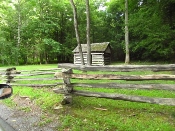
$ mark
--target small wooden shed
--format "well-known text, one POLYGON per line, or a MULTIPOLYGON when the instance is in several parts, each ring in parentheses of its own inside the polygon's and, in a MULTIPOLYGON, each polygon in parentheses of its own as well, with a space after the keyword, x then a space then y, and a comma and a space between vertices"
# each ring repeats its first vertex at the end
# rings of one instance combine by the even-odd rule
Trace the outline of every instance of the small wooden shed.
MULTIPOLYGON (((111 63, 111 47, 109 42, 105 42, 101 43, 92 43, 91 45, 91 49, 92 65, 98 65, 103 66, 111 63)), ((80 65, 81 63, 80 55, 79 53, 78 46, 73 50, 74 56, 74 64, 76 65, 80 65)), ((87 44, 81 44, 83 55, 84 61, 86 65, 87 63, 87 44)))

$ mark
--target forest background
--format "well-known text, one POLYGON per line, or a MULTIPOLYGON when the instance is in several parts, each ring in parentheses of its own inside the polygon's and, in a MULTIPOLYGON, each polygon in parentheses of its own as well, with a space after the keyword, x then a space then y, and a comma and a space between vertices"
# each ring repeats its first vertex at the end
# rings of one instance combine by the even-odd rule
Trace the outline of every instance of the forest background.
MULTIPOLYGON (((73 61, 73 55, 72 51, 77 45, 73 21, 73 12, 69 0, 5 0, 0 0, 0 65, 13 65, 50 63, 71 62, 73 61)), ((175 0, 129 0, 128 10, 129 14, 129 39, 130 61, 161 61, 174 63, 175 59, 175 0)), ((90 35, 91 43, 110 42, 112 49, 112 60, 116 62, 119 61, 124 61, 125 57, 125 44, 124 19, 125 5, 124 0, 90 0, 90 8, 91 28, 90 35)), ((77 11, 79 28, 80 40, 81 43, 86 43, 86 5, 85 0, 75 0, 77 11)))

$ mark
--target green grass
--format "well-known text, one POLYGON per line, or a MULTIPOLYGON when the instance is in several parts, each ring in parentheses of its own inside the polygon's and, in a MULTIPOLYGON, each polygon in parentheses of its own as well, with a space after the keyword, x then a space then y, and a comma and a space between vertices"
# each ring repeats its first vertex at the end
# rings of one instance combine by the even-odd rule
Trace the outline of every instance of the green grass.
POLYGON ((166 106, 155 105, 142 103, 131 102, 119 101, 110 100, 94 98, 74 97, 74 103, 71 107, 70 111, 67 115, 62 117, 62 129, 70 129, 74 131, 95 131, 93 130, 104 131, 108 130, 111 131, 141 131, 139 130, 152 131, 156 130, 165 131, 171 131, 175 129, 175 125, 174 123, 175 119, 174 116, 175 110, 174 112, 174 107, 166 106), (107 109, 105 110, 97 110, 96 108, 107 109))
POLYGON ((70 110, 69 114, 62 117, 62 123, 63 121, 62 128, 59 129, 70 129, 73 131, 82 131, 80 130, 87 131, 107 131, 105 130, 114 131, 139 131, 143 130, 148 131, 154 131, 158 130, 163 131, 171 131, 175 129, 173 113, 174 113, 174 108, 165 106, 161 106, 155 105, 131 102, 115 101, 103 99, 89 98, 78 97, 74 98, 74 103, 70 110), (95 107, 101 108, 103 109, 107 109, 106 111, 96 110, 95 107))
MULTIPOLYGON (((50 87, 39 88, 23 87, 13 86, 14 92, 12 97, 2 101, 12 107, 14 106, 12 100, 15 95, 24 96, 28 96, 32 100, 36 102, 38 106, 42 108, 44 112, 50 112, 55 114, 58 116, 60 125, 57 129, 60 131, 64 131, 68 130, 71 131, 171 131, 175 130, 175 106, 169 106, 152 104, 132 102, 106 99, 102 98, 98 98, 75 96, 73 98, 73 104, 68 106, 64 106, 64 108, 55 111, 54 107, 60 104, 63 96, 53 93, 52 88, 50 87)), ((95 89, 75 87, 79 90, 85 90, 97 92, 105 92, 125 94, 146 96, 153 97, 163 97, 167 98, 170 97, 175 98, 175 94, 173 91, 153 90, 145 90, 109 89, 95 88, 95 89)), ((20 66, 16 66, 17 70, 29 70, 40 69, 57 68, 56 64, 51 65, 38 65, 20 66)), ((120 80, 112 82, 125 83, 160 83, 175 84, 174 81, 137 81, 126 81, 120 80)), ((129 75, 133 75, 158 74, 162 72, 118 72, 113 74, 129 75)), ((47 118, 43 115, 43 120, 39 125, 41 126, 52 121, 58 121, 51 118, 47 118)), ((100 82, 110 82, 112 81, 100 80, 80 80, 83 82, 95 83, 100 82)), ((49 82, 47 81, 37 81, 34 83, 46 84, 49 82)), ((88 74, 98 74, 104 72, 91 72, 88 74)), ((76 83, 81 82, 75 79, 70 82, 76 83)), ((31 111, 27 108, 21 109, 25 111, 31 111)), ((163 72, 165 74, 171 74, 171 72, 163 72)), ((23 83, 28 83, 27 81, 23 81, 23 83)), ((74 72, 79 73, 79 70, 74 72)), ((54 80, 49 83, 55 82, 54 80)), ((29 82, 32 84, 32 81, 29 82)))
POLYGON ((13 87, 14 89, 14 95, 24 96, 28 96, 31 100, 34 100, 37 104, 38 105, 44 110, 46 110, 50 112, 53 110, 55 104, 61 101, 62 97, 63 96, 55 93, 50 89, 45 87, 45 88, 38 89, 29 87, 18 87, 17 86, 13 87))
MULTIPOLYGON (((23 96, 28 96, 30 99, 35 101, 43 110, 47 110, 48 111, 53 112, 54 105, 60 102, 62 98, 62 95, 57 94, 52 91, 52 88, 48 87, 38 88, 27 87, 23 86, 24 87, 18 86, 13 86, 13 96, 11 98, 4 100, 5 103, 10 106, 13 106, 13 103, 11 99, 16 95, 23 96)), ((58 67, 57 64, 49 64, 47 65, 35 65, 19 66, 15 66, 18 71, 26 70, 30 70, 45 69, 56 68, 58 67)), ((46 81, 24 81, 26 80, 18 82, 18 83, 23 84, 47 84, 50 82, 46 81)), ((40 75, 42 76, 32 76, 29 78, 35 78, 42 77, 40 78, 46 77, 50 76, 48 75, 49 76, 44 76, 40 75)), ((13 66, 9 66, 5 67, 2 67, 5 69, 11 67, 15 67, 13 66)), ((51 81, 50 83, 57 82, 55 81, 51 81)), ((28 112, 28 109, 21 109, 23 110, 27 110, 28 112)), ((54 76, 52 74, 52 76, 50 75, 52 77, 54 76)))

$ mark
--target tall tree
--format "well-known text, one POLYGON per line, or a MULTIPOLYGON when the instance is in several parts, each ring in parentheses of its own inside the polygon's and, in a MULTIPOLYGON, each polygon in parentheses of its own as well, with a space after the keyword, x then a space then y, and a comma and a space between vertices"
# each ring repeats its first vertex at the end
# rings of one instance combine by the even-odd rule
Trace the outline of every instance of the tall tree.
POLYGON ((129 64, 130 60, 129 49, 129 36, 128 23, 128 0, 125 0, 125 52, 126 50, 125 59, 125 64, 129 64))
MULTIPOLYGON (((17 45, 17 49, 19 50, 20 49, 21 37, 21 0, 16 1, 18 2, 17 10, 18 14, 18 31, 17 35, 18 33, 17 38, 17 42, 18 40, 17 45)), ((17 51, 17 62, 16 60, 18 66, 19 64, 19 58, 18 60, 19 56, 19 52, 18 54, 19 51, 17 51)))
POLYGON ((87 45, 87 65, 91 65, 91 49, 90 36, 90 11, 89 4, 89 0, 86 0, 86 12, 87 26, 86 30, 87 32, 86 31, 87 45))
POLYGON ((71 5, 73 10, 74 18, 74 24, 76 36, 78 46, 80 58, 81 60, 81 65, 84 65, 84 60, 83 56, 82 49, 81 45, 80 40, 78 29, 78 24, 77 17, 77 13, 75 5, 73 0, 70 0, 71 5))
POLYGON ((156 0, 143 0, 142 2, 134 1, 134 0, 129 2, 129 12, 130 21, 129 19, 130 31, 130 49, 132 57, 132 59, 137 60, 158 61, 173 61, 174 63, 175 47, 175 41, 172 36, 175 35, 175 31, 171 23, 175 23, 175 1, 173 0, 168 1, 156 0))
POLYGON ((22 12, 23 8, 22 10, 23 6, 22 8, 24 2, 26 1, 24 0, 19 0, 15 1, 14 5, 16 9, 16 19, 17 23, 16 21, 17 25, 17 33, 15 33, 17 37, 16 52, 16 64, 19 65, 20 50, 21 42, 22 41, 21 37, 21 33, 22 21, 21 16, 22 18, 22 12))

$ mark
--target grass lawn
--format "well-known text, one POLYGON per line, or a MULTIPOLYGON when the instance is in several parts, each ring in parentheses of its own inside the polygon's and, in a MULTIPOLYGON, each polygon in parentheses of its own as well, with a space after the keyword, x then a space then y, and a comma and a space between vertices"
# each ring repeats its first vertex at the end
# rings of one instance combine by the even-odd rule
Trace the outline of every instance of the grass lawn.
MULTIPOLYGON (((158 105, 143 103, 132 102, 112 100, 100 98, 92 98, 77 96, 73 96, 73 104, 68 106, 63 106, 63 108, 59 110, 54 110, 55 105, 59 105, 63 95, 59 95, 52 92, 52 88, 41 88, 39 89, 27 87, 23 87, 13 86, 14 92, 12 97, 8 99, 3 101, 10 106, 14 106, 12 100, 14 95, 22 95, 30 97, 30 99, 35 100, 38 105, 45 111, 49 111, 51 113, 57 114, 62 125, 58 127, 58 131, 171 131, 175 130, 175 107, 173 106, 158 105)), ((132 90, 116 89, 118 90, 110 89, 88 89, 84 88, 87 90, 104 92, 119 93, 127 94, 148 96, 163 97, 175 97, 175 93, 171 91, 165 91, 159 90, 161 91, 152 90, 154 91, 148 90, 149 91, 141 90, 132 90)), ((29 70, 40 69, 57 68, 57 64, 53 64, 51 65, 36 65, 18 66, 14 66, 19 70, 29 70)), ((165 82, 166 83, 175 84, 174 81, 165 82)), ((47 81, 42 81, 42 84, 47 84, 47 81)), ((155 81, 158 83, 165 83, 162 81, 155 81)), ((89 82, 94 82, 93 80, 89 80, 89 82)), ((73 81, 78 82, 78 79, 73 81)), ((121 84, 125 81, 120 81, 121 84)), ((83 89, 77 87, 77 89, 83 89)), ((2 68, 7 68, 6 66, 2 68)), ((140 73, 134 72, 136 74, 140 73)))

